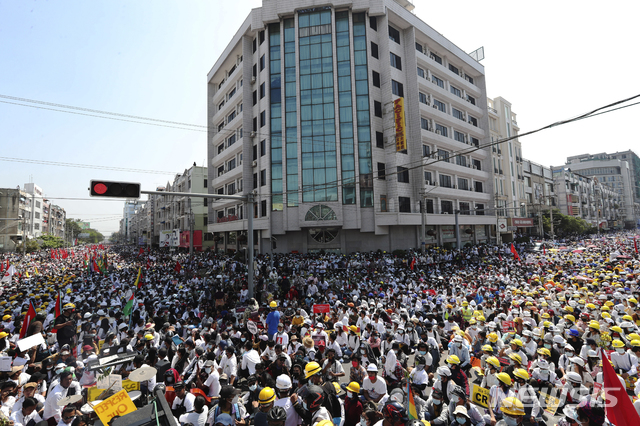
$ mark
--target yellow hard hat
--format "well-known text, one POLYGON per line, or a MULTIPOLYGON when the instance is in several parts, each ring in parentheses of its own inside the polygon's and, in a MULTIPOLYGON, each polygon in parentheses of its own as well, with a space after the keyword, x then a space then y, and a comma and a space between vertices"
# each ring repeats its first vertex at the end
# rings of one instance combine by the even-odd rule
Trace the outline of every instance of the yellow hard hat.
POLYGON ((610 331, 619 333, 623 333, 622 328, 619 326, 612 326, 610 329, 610 331))
POLYGON ((631 346, 636 347, 640 346, 640 341, 639 339, 635 339, 630 342, 630 344, 631 346))
POLYGON ((546 313, 542 313, 541 316, 542 318, 546 319, 550 319, 550 315, 549 314, 545 312, 546 313))
POLYGON ((512 382, 511 378, 508 373, 502 372, 500 373, 498 373, 497 376, 496 376, 498 380, 510 386, 511 386, 512 382))
POLYGON ((4 315, 2 319, 4 321, 10 320, 12 318, 11 315, 7 315, 9 314, 5 315, 4 315))
POLYGON ((360 392, 360 385, 356 382, 350 382, 346 388, 346 390, 357 394, 360 392))
POLYGON ((638 304, 638 302, 635 298, 631 298, 627 301, 630 303, 638 304))
POLYGON ((625 346, 625 344, 621 341, 617 339, 616 339, 612 341, 612 346, 616 348, 624 348, 625 346))
POLYGON ((510 359, 519 363, 520 364, 522 364, 522 359, 520 355, 515 353, 512 353, 508 355, 510 359))
POLYGON ((464 301, 463 303, 462 301, 462 306, 466 307, 467 306, 470 304, 466 301, 464 301))
POLYGON ((499 360, 495 357, 491 356, 486 359, 486 363, 491 365, 495 367, 496 369, 500 369, 500 364, 499 360))
POLYGON ((271 301, 269 305, 272 308, 276 308, 277 306, 277 302, 275 301, 271 301))
POLYGON ((306 364, 305 369, 305 378, 309 379, 308 378, 316 374, 321 372, 322 369, 321 369, 320 365, 316 362, 310 362, 306 364))
POLYGON ((633 322, 633 318, 630 315, 626 314, 628 315, 625 315, 621 318, 625 321, 628 321, 633 322))
POLYGON ((263 405, 269 404, 269 403, 273 402, 276 398, 275 392, 273 388, 269 387, 265 387, 260 391, 259 396, 259 403, 263 405))
POLYGON ((513 339, 511 342, 511 344, 515 344, 516 346, 521 347, 523 346, 523 342, 519 339, 513 339))
POLYGON ((513 375, 516 377, 523 379, 527 381, 530 379, 530 376, 526 370, 521 368, 519 368, 514 370, 513 375))
POLYGON ((154 336, 151 334, 147 334, 143 337, 148 341, 149 341, 153 340, 154 336))
POLYGON ((543 347, 538 349, 537 352, 538 353, 542 355, 551 356, 550 350, 546 348, 543 347))
POLYGON ((469 321, 469 325, 473 325, 476 324, 477 321, 473 318, 472 317, 469 321))
POLYGON ((572 315, 570 314, 568 314, 564 316, 564 319, 573 323, 575 323, 575 317, 572 315))
POLYGON ((588 325, 591 328, 593 328, 597 330, 600 330, 600 324, 597 322, 599 321, 591 320, 588 325))
POLYGON ((72 303, 68 303, 63 306, 63 310, 71 309, 75 309, 75 305, 72 303))
POLYGON ((498 337, 496 333, 489 333, 488 337, 490 342, 494 343, 497 342, 498 338, 498 337))
POLYGON ((484 345, 481 347, 482 351, 494 352, 493 351, 493 347, 490 345, 484 345))
POLYGON ((566 311, 570 312, 574 312, 574 309, 570 306, 566 306, 565 309, 566 311))
POLYGON ((0 339, 4 338, 8 336, 8 333, 3 331, 4 332, 0 332, 0 339))
POLYGON ((447 363, 452 364, 460 364, 460 360, 458 356, 456 355, 449 355, 446 360, 447 363))
POLYGON ((503 399, 501 405, 500 410, 504 413, 511 416, 525 416, 524 406, 522 402, 518 398, 514 397, 508 397, 503 399))
POLYGON ((358 331, 358 327, 355 325, 351 325, 350 327, 349 325, 349 330, 355 333, 358 331))

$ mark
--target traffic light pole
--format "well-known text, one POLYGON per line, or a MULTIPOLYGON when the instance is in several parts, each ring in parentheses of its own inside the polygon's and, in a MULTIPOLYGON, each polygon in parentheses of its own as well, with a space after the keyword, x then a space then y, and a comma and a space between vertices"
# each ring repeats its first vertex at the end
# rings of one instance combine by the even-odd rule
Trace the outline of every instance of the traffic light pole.
POLYGON ((159 191, 142 191, 141 189, 140 194, 167 196, 182 196, 202 198, 221 199, 229 199, 242 201, 246 203, 248 207, 244 210, 247 212, 247 239, 248 249, 247 264, 248 274, 247 278, 248 284, 248 297, 250 298, 254 297, 254 263, 253 259, 254 247, 253 216, 255 201, 255 196, 252 192, 245 195, 229 195, 202 193, 171 192, 159 191))

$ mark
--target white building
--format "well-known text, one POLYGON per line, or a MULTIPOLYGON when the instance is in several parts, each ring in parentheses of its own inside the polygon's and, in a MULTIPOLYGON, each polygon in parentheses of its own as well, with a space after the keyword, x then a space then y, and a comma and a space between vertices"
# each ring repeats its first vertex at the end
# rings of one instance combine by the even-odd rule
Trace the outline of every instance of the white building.
POLYGON ((43 213, 44 195, 42 189, 34 183, 26 183, 24 186, 24 190, 28 195, 27 201, 29 202, 31 207, 30 212, 31 215, 29 231, 30 237, 37 238, 47 231, 43 229, 43 213))
MULTIPOLYGON (((410 1, 390 0, 332 0, 319 5, 313 0, 283 1, 263 0, 262 7, 252 10, 208 75, 208 100, 210 136, 208 146, 210 193, 231 194, 255 191, 258 201, 253 213, 259 251, 267 250, 271 235, 277 239, 277 251, 288 252, 390 250, 420 247, 420 200, 426 200, 426 244, 455 245, 454 213, 460 211, 462 244, 487 241, 497 222, 485 210, 493 205, 493 185, 490 148, 481 148, 489 139, 484 67, 415 15, 410 1)), ((226 249, 238 248, 230 242, 247 226, 243 203, 222 200, 209 207, 209 230, 224 241, 226 249)))

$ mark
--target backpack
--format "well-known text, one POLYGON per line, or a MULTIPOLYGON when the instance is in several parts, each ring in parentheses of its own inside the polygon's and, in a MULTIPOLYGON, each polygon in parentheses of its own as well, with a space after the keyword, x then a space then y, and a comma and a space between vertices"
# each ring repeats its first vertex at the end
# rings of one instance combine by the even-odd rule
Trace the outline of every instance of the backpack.
POLYGON ((323 405, 329 412, 332 418, 341 417, 341 405, 338 399, 335 388, 332 382, 326 382, 321 386, 325 394, 325 399, 323 405))
MULTIPOLYGON (((232 405, 232 415, 235 411, 235 418, 237 421, 241 421, 240 415, 240 411, 238 405, 238 403, 236 403, 232 405)), ((213 416, 214 425, 216 421, 218 416, 221 412, 219 405, 216 405, 214 412, 214 418, 213 416)))

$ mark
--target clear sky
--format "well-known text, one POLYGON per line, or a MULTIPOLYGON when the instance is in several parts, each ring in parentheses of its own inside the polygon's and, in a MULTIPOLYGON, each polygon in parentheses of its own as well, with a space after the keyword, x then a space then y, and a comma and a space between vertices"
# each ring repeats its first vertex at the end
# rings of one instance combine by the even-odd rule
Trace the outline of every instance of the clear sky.
MULTIPOLYGON (((11 102, 34 105, 1 97, 9 96, 171 121, 206 125, 206 75, 252 7, 260 7, 260 0, 222 1, 128 0, 0 1, 0 157, 7 157, 170 172, 162 174, 126 172, 0 161, 0 187, 20 187, 32 179, 54 203, 64 206, 68 217, 81 218, 106 235, 117 230, 123 207, 123 201, 87 200, 89 181, 93 178, 141 182, 146 190, 161 186, 194 163, 206 165, 206 132, 152 126, 7 104, 11 102)), ((624 1, 609 4, 571 1, 551 2, 474 1, 438 2, 416 0, 415 14, 468 53, 484 45, 488 96, 501 96, 511 102, 522 133, 640 93, 640 84, 635 77, 639 60, 633 46, 638 39, 637 20, 640 10, 640 2, 624 1)), ((640 107, 636 106, 521 139, 524 157, 547 166, 564 164, 567 155, 633 149, 640 153, 637 137, 631 126, 640 107)))

